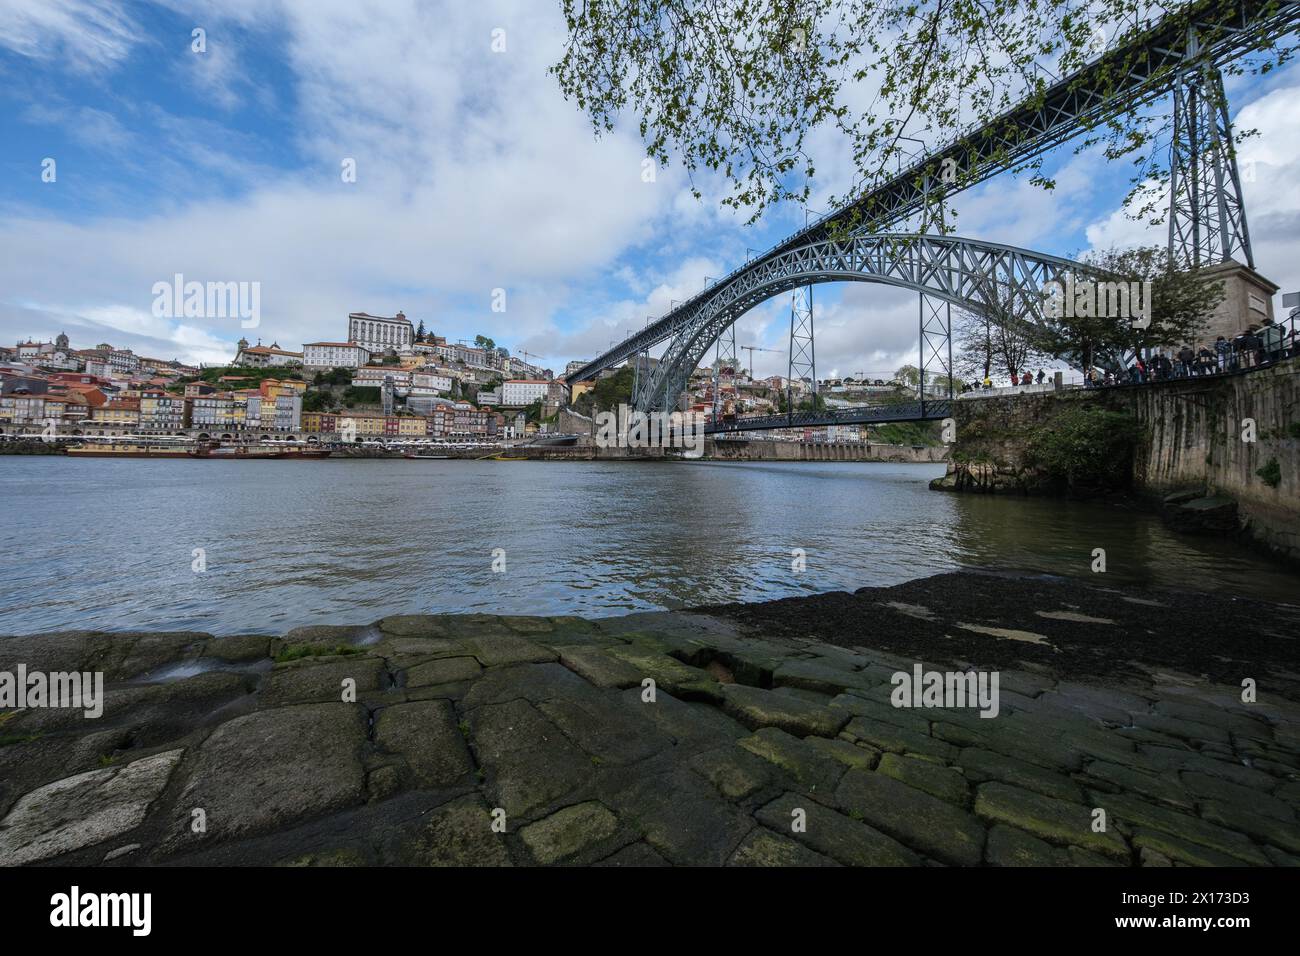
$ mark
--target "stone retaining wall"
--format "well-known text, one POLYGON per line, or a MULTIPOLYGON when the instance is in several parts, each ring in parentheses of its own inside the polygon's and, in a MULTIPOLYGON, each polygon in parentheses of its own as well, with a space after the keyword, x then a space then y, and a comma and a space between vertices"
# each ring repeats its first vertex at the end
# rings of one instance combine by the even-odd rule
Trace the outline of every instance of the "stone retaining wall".
POLYGON ((957 441, 952 448, 948 473, 932 485, 943 490, 1028 494, 1059 492, 1059 485, 1033 466, 1026 452, 1033 435, 1067 409, 1082 402, 1134 416, 1142 433, 1134 452, 1130 485, 1135 493, 1155 499, 1189 488, 1237 501, 1239 529, 1274 553, 1300 561, 1300 360, 1293 358, 1269 368, 1226 376, 1174 380, 1151 385, 965 400, 954 403, 957 441), (1272 470, 1275 461, 1276 485, 1259 474, 1260 469, 1272 470))

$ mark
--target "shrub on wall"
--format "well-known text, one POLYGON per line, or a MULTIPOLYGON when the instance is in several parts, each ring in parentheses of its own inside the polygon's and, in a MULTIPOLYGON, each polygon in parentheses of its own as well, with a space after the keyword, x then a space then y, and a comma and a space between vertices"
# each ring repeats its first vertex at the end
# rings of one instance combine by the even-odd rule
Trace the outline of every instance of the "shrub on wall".
POLYGON ((1027 449, 1028 462, 1074 494, 1089 495, 1119 490, 1128 486, 1131 474, 1133 454, 1140 428, 1132 415, 1107 410, 1091 405, 1068 407, 1048 423, 1034 430, 1027 449))
POLYGON ((1269 460, 1267 464, 1257 470, 1256 473, 1268 486, 1276 488, 1280 483, 1281 479, 1281 470, 1278 460, 1274 457, 1269 460))

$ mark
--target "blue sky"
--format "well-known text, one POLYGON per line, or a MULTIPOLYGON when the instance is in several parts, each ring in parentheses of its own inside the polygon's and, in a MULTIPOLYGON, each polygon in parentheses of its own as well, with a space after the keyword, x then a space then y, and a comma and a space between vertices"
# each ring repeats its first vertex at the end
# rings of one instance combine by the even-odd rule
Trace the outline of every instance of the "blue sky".
MULTIPOLYGON (((453 340, 485 333, 515 351, 526 350, 554 367, 593 354, 744 260, 746 248, 766 248, 803 221, 802 209, 776 209, 754 228, 718 205, 721 183, 699 179, 706 198, 697 202, 679 168, 660 169, 645 183, 634 124, 599 139, 544 72, 560 53, 563 31, 558 2, 417 3, 412 0, 98 0, 0 0, 0 336, 10 341, 67 332, 78 346, 105 340, 157 357, 213 362, 230 357, 241 333, 286 346, 342 337, 348 311, 405 314, 453 340), (258 281, 262 290, 262 325, 245 333, 237 320, 161 319, 151 315, 152 285, 178 272, 198 281, 258 281), (491 311, 494 289, 506 289, 506 312, 491 311), (206 51, 192 51, 193 29, 206 30, 206 51), (45 158, 56 160, 56 181, 41 181, 45 158), (340 164, 355 160, 356 182, 344 183, 340 164), (493 52, 493 30, 504 30, 505 52, 493 52)), ((1059 187, 1051 195, 1007 175, 957 198, 959 233, 1063 254, 1143 240, 1143 227, 1119 213, 1129 169, 1066 150, 1048 160, 1059 187)), ((1300 72, 1290 68, 1267 79, 1234 79, 1230 96, 1239 122, 1263 132, 1242 151, 1252 170, 1247 200, 1259 270, 1287 288, 1300 287, 1300 172, 1294 159, 1300 107, 1300 72)), ((915 358, 915 297, 876 285, 818 287, 818 369, 824 373, 887 372, 915 358)), ((790 303, 774 299, 739 321, 739 342, 783 349, 790 303)), ((758 373, 784 372, 784 359, 760 352, 758 373)), ((818 195, 842 188, 831 161, 818 195)), ((815 142, 832 157, 839 144, 815 142)))

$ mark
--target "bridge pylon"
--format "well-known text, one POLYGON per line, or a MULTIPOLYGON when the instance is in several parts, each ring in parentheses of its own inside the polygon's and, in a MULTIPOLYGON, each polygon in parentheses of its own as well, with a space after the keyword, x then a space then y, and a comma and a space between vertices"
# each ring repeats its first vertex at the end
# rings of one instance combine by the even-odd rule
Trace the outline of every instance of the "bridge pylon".
POLYGON ((813 394, 817 391, 814 338, 813 294, 811 284, 794 288, 792 293, 791 310, 791 324, 787 381, 787 401, 789 410, 793 412, 793 382, 798 381, 807 381, 813 394))
POLYGON ((735 327, 733 323, 719 337, 716 344, 715 360, 718 364, 736 366, 738 359, 735 341, 735 327))
POLYGON ((713 420, 717 421, 721 411, 721 403, 720 392, 722 368, 731 366, 733 381, 739 368, 735 340, 735 326, 733 322, 717 339, 716 346, 713 379, 713 420))
POLYGON ((953 399, 952 319, 949 301, 921 292, 919 296, 919 340, 920 352, 918 397, 924 413, 926 398, 927 377, 932 379, 942 374, 947 380, 947 399, 953 399))
MULTIPOLYGON (((1180 75, 1173 88, 1173 129, 1170 172, 1169 253, 1183 267, 1197 268, 1217 265, 1235 259, 1254 269, 1254 264, 1231 126, 1221 72, 1213 65, 1191 66, 1180 75)), ((1189 31, 1188 52, 1195 56, 1198 46, 1194 27, 1189 31)))

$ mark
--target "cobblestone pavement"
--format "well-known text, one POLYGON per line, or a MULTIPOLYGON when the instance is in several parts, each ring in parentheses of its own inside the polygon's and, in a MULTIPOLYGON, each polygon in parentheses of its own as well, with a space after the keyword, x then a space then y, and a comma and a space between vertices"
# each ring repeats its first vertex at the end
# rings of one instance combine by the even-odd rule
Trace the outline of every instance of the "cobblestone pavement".
MULTIPOLYGON (((62 634, 0 639, 0 670, 101 670, 109 684, 101 719, 65 709, 0 710, 0 863, 531 865, 1292 865, 1300 860, 1300 707, 1261 682, 1256 703, 1242 702, 1242 688, 1155 666, 1116 683, 1072 681, 1039 662, 999 669, 999 713, 987 719, 973 708, 892 706, 893 674, 913 671, 917 659, 795 636, 770 639, 720 615, 665 613, 602 619, 400 615, 363 627, 310 627, 284 635, 214 638, 200 633, 62 634)), ((1035 634, 1051 644, 1056 626, 1078 628, 1078 613, 1048 607, 1035 634)), ((987 641, 1041 645, 990 626, 987 641)))

